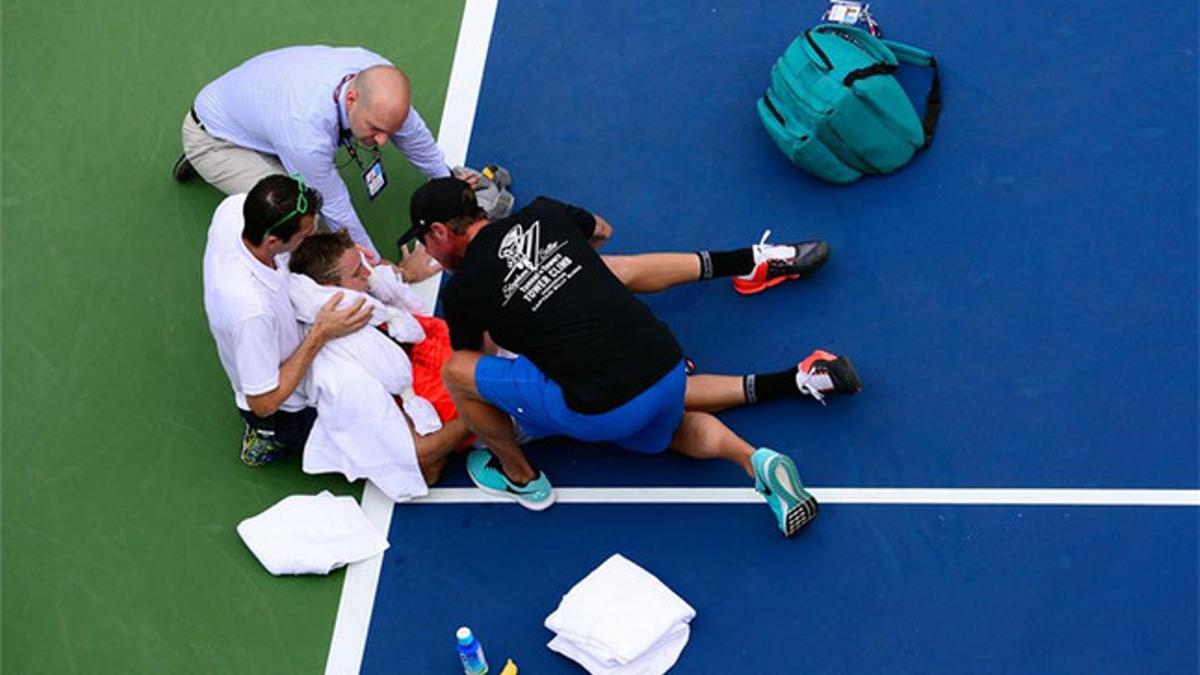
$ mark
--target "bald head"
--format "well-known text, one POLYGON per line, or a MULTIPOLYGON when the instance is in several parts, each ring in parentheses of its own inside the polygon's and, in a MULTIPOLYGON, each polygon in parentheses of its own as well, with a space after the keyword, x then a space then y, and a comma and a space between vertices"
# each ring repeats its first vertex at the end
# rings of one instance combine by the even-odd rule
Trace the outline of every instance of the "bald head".
POLYGON ((386 142, 387 137, 393 134, 401 128, 408 116, 411 104, 411 92, 409 79, 403 71, 391 65, 377 65, 369 68, 357 74, 349 87, 346 98, 348 115, 352 132, 361 143, 368 145, 380 145, 386 142))

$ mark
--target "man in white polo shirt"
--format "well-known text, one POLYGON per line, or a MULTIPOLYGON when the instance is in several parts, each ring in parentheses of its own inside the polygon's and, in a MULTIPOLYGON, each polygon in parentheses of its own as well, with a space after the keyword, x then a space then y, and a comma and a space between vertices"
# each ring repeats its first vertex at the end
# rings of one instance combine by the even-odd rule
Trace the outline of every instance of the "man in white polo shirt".
MULTIPOLYGON (((339 48, 318 45, 282 48, 255 56, 202 88, 182 122, 183 153, 172 170, 176 180, 185 181, 197 174, 227 194, 245 193, 264 176, 300 172, 324 198, 320 216, 331 230, 348 229, 354 241, 378 256, 378 252, 352 205, 349 190, 336 169, 335 158, 339 147, 344 147, 365 175, 361 188, 372 198, 388 183, 378 149, 390 140, 423 175, 432 178, 450 175, 445 158, 418 112, 412 106, 409 77, 378 54, 361 48, 339 48)), ((429 274, 427 266, 406 266, 406 277, 413 282, 429 274)), ((423 252, 413 262, 429 262, 423 252)))
POLYGON ((303 336, 287 293, 286 257, 314 230, 322 199, 319 192, 305 185, 303 177, 276 175, 261 179, 247 194, 231 195, 219 205, 210 224, 203 265, 205 309, 222 364, 231 382, 237 406, 245 423, 241 452, 241 461, 250 466, 260 466, 275 460, 285 451, 301 452, 316 414, 298 388, 319 350, 330 340, 357 330, 367 324, 371 314, 363 299, 344 309, 336 309, 342 294, 335 295, 322 309, 308 334, 303 336))

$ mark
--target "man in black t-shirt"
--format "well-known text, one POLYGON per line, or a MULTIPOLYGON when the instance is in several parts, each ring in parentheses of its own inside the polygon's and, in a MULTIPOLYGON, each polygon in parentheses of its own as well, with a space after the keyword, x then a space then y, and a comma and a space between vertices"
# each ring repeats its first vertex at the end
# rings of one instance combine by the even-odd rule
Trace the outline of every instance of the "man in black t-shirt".
POLYGON ((669 448, 697 458, 725 458, 744 468, 771 506, 781 532, 790 537, 817 514, 817 504, 803 486, 789 457, 765 448, 756 449, 735 434, 709 412, 792 393, 823 399, 825 392, 856 392, 861 386, 849 360, 817 350, 794 369, 758 377, 700 376, 687 379, 681 349, 671 332, 629 289, 593 249, 611 236, 611 226, 598 215, 543 197, 508 218, 489 224, 466 183, 450 178, 434 180, 418 189, 411 199, 412 233, 452 275, 442 298, 455 352, 442 374, 464 420, 490 450, 477 449, 468 456, 468 471, 474 483, 486 492, 511 498, 538 511, 554 503, 554 491, 544 474, 530 466, 517 441, 560 434, 588 442, 608 442, 629 450, 656 454, 669 448), (511 359, 488 355, 488 340, 520 356, 511 359))

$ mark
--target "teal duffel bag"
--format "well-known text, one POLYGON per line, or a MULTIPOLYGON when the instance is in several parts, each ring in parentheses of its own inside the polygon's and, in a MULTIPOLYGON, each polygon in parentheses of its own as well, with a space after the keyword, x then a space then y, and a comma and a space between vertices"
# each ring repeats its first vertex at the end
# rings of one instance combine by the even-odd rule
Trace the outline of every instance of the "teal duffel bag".
POLYGON ((891 173, 910 161, 915 152, 931 144, 941 106, 940 82, 935 58, 926 51, 889 40, 880 40, 862 29, 838 24, 821 24, 798 36, 771 69, 771 85, 757 104, 760 119, 779 148, 794 164, 832 183, 852 183, 864 173, 878 175, 891 173), (893 75, 900 62, 933 68, 933 78, 927 98, 924 119, 919 118, 910 99, 893 75))

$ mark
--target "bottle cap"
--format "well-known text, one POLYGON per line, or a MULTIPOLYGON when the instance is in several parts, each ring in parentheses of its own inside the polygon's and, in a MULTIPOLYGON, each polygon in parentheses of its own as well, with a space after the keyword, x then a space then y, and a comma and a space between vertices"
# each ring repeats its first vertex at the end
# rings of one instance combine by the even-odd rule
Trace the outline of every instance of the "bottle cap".
POLYGON ((457 641, 459 645, 464 646, 470 645, 474 638, 470 629, 464 626, 459 628, 456 632, 457 641))

